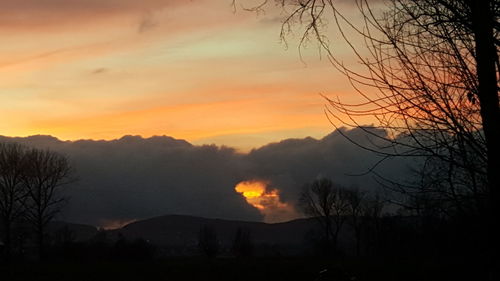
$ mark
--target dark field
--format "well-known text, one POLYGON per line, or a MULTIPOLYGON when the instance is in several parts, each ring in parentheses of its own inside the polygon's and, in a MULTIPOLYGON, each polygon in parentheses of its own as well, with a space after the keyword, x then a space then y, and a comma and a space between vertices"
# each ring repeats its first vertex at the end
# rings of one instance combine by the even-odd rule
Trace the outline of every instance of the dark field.
POLYGON ((386 260, 369 261, 365 260, 329 260, 310 258, 275 258, 245 259, 221 258, 209 260, 205 258, 175 258, 162 260, 133 262, 116 261, 96 262, 57 262, 39 263, 5 266, 1 266, 2 276, 1 280, 53 280, 98 281, 125 280, 241 280, 330 280, 334 281, 351 280, 396 280, 400 281, 423 280, 483 280, 485 277, 479 267, 468 265, 459 261, 449 261, 445 263, 436 261, 386 260), (319 272, 325 269, 329 270, 321 278, 319 272))

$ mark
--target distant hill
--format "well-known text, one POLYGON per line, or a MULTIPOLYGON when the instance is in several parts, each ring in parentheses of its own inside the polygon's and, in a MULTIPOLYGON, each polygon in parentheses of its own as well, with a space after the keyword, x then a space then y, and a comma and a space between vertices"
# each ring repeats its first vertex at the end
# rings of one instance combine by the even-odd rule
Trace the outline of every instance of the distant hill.
POLYGON ((211 226, 217 233, 219 240, 223 243, 232 241, 238 228, 242 228, 250 231, 254 243, 259 244, 297 244, 303 242, 304 236, 310 229, 315 227, 315 223, 309 219, 302 219, 294 220, 289 222, 269 224, 260 222, 252 222, 204 218, 200 217, 177 215, 168 215, 144 220, 131 223, 115 231, 120 233, 129 239, 142 238, 148 240, 152 243, 160 245, 176 245, 197 242, 200 228, 204 226, 211 226))
MULTIPOLYGON (((153 244, 165 248, 182 250, 185 254, 190 254, 197 250, 197 247, 200 229, 204 226, 208 226, 215 230, 220 244, 222 248, 227 250, 232 246, 238 227, 249 231, 251 236, 252 241, 258 251, 268 253, 271 251, 282 254, 292 254, 300 252, 310 246, 312 236, 319 231, 317 223, 314 219, 298 219, 287 222, 270 224, 266 223, 204 218, 191 216, 177 215, 167 215, 134 222, 129 224, 119 229, 113 230, 109 232, 110 238, 115 239, 122 237, 128 240, 140 239, 144 239, 153 244)), ((344 244, 347 239, 348 231, 344 233, 344 244)))
POLYGON ((70 233, 72 237, 71 237, 73 241, 78 242, 86 241, 90 239, 95 236, 98 232, 97 228, 93 226, 88 225, 71 223, 59 221, 53 221, 48 226, 48 231, 52 236, 63 235, 64 231, 70 233))

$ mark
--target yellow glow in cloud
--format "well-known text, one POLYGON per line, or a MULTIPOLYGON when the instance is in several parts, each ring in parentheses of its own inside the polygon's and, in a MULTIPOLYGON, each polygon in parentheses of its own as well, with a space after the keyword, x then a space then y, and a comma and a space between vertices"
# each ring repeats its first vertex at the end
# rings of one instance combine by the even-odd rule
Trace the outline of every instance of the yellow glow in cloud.
POLYGON ((239 183, 235 186, 235 190, 239 193, 243 195, 248 203, 258 209, 264 216, 264 221, 268 223, 273 223, 286 221, 298 217, 292 205, 280 201, 279 192, 277 189, 273 189, 269 190, 267 187, 268 183, 264 181, 252 180, 250 181, 244 181, 239 183))
POLYGON ((235 190, 243 195, 248 203, 257 208, 261 210, 265 207, 260 203, 261 197, 265 196, 266 188, 266 183, 258 181, 244 181, 235 186, 235 190))

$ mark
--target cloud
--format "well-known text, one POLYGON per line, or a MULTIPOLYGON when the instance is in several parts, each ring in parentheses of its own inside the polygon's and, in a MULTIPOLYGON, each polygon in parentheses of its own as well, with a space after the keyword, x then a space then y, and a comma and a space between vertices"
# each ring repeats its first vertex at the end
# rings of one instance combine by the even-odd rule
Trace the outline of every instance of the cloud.
MULTIPOLYGON (((76 141, 62 141, 49 136, 35 136, 23 138, 0 137, 0 141, 14 141, 41 148, 47 148, 67 155, 77 172, 79 182, 67 188, 67 195, 71 198, 62 219, 77 222, 105 226, 111 222, 128 221, 168 214, 184 214, 228 219, 261 220, 266 216, 275 220, 292 212, 284 208, 269 208, 263 211, 249 204, 242 195, 235 190, 235 186, 242 181, 265 180, 270 193, 277 191, 279 198, 273 196, 268 205, 280 206, 279 202, 293 206, 303 185, 320 176, 326 176, 343 185, 355 185, 367 189, 376 189, 375 182, 369 176, 355 177, 346 174, 364 172, 379 160, 371 153, 363 150, 346 140, 339 132, 335 132, 319 140, 311 138, 285 140, 255 149, 247 154, 238 153, 232 148, 209 145, 193 145, 185 141, 164 136, 147 138, 136 136, 127 136, 111 141, 82 140, 76 141)), ((379 166, 394 175, 403 174, 406 167, 399 162, 379 166)), ((358 141, 367 143, 374 141, 358 130, 341 130, 358 141)))
POLYGON ((106 72, 110 69, 103 67, 98 68, 95 69, 90 73, 95 74, 101 74, 106 72))
POLYGON ((12 25, 27 26, 54 25, 86 21, 93 21, 97 19, 106 19, 114 16, 135 13, 143 13, 149 11, 161 10, 191 3, 194 1, 174 0, 104 0, 46 0, 42 1, 38 0, 2 0, 0 4, 0 23, 3 27, 12 25))
POLYGON ((139 33, 143 33, 148 31, 152 29, 158 25, 158 23, 159 22, 155 21, 154 16, 152 12, 146 12, 141 19, 140 23, 139 24, 138 31, 139 33))
MULTIPOLYGON (((258 178, 265 179, 270 182, 269 188, 279 190, 281 199, 292 204, 296 204, 300 192, 304 185, 320 177, 329 177, 335 182, 347 187, 355 186, 365 190, 377 190, 379 186, 372 174, 365 174, 381 160, 380 156, 361 148, 352 142, 369 147, 382 146, 380 139, 364 132, 360 129, 349 130, 342 128, 320 139, 309 138, 301 139, 287 139, 277 143, 272 143, 250 152, 247 158, 251 166, 251 174, 258 178)), ((402 175, 407 175, 409 162, 403 159, 394 159, 382 162, 376 169, 377 173, 389 178, 399 180, 402 175)), ((384 130, 373 129, 372 133, 379 136, 387 136, 384 130)))
POLYGON ((234 187, 241 179, 241 156, 229 148, 212 146, 194 146, 184 141, 166 137, 154 137, 145 139, 137 136, 128 136, 112 141, 83 140, 72 142, 68 141, 64 142, 49 136, 36 136, 24 138, 3 138, 4 141, 14 141, 41 148, 47 148, 67 155, 76 170, 79 182, 67 188, 67 196, 71 198, 62 219, 72 221, 97 225, 103 225, 111 221, 123 221, 150 217, 165 214, 183 214, 232 219, 261 220, 262 216, 258 210, 247 204, 244 198, 234 191, 234 187))

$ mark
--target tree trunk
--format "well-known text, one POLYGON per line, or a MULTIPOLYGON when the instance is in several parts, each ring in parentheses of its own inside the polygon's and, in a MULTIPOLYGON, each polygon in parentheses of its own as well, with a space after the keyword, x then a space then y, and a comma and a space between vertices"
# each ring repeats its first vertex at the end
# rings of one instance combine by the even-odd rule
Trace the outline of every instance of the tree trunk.
POLYGON ((44 228, 42 223, 41 220, 38 223, 36 230, 37 230, 37 234, 36 232, 37 237, 38 255, 39 261, 43 261, 44 257, 45 257, 44 240, 44 228))
POLYGON ((341 227, 337 224, 336 223, 336 228, 333 235, 333 249, 336 253, 338 249, 338 238, 340 230, 341 227))
POLYGON ((356 248, 356 256, 359 257, 360 255, 360 250, 361 234, 361 229, 360 231, 359 227, 355 227, 355 232, 356 248))
POLYGON ((498 278, 498 273, 496 266, 500 266, 498 258, 499 245, 498 241, 499 233, 498 231, 500 218, 499 211, 500 197, 499 199, 500 177, 500 113, 495 63, 496 49, 494 42, 493 25, 495 21, 490 7, 491 1, 481 0, 470 0, 472 15, 472 24, 474 30, 477 72, 478 80, 478 98, 480 103, 483 128, 486 142, 487 156, 487 168, 488 190, 487 206, 488 226, 488 240, 490 244, 489 265, 491 270, 492 278, 498 278))
POLYGON ((328 217, 326 217, 325 224, 325 250, 324 248, 325 254, 326 256, 330 256, 331 252, 331 225, 330 218, 328 217))
POLYGON ((11 223, 9 220, 5 220, 4 225, 5 234, 4 238, 5 254, 5 260, 8 264, 10 262, 11 256, 12 243, 11 238, 11 223))

